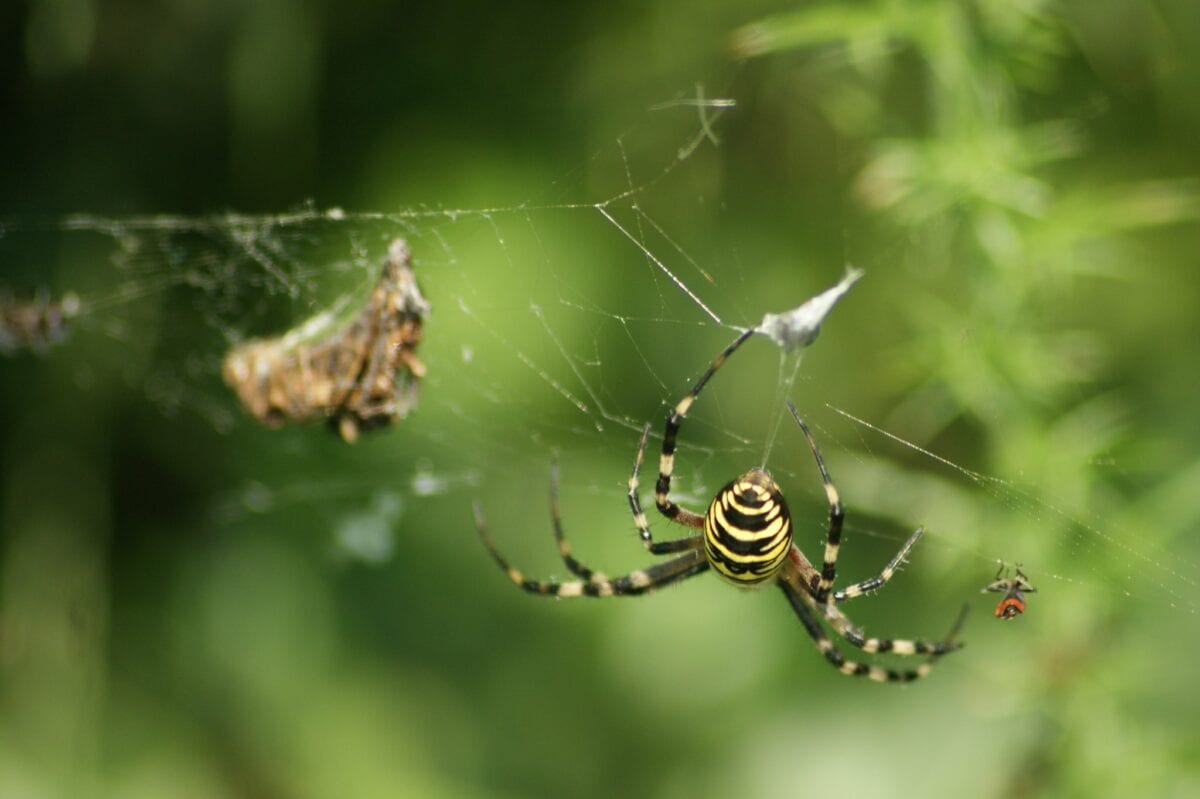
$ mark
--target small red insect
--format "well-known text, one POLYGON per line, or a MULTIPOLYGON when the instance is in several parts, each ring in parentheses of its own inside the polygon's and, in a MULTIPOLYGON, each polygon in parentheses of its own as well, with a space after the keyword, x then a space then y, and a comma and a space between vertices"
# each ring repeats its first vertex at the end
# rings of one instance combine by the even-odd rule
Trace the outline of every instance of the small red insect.
POLYGON ((1016 564, 1014 576, 1000 579, 1005 570, 1005 564, 1001 561, 993 582, 980 592, 1003 592, 1004 596, 997 605, 994 614, 997 618, 1011 619, 1023 613, 1025 609, 1025 592, 1031 593, 1036 592, 1036 588, 1031 585, 1021 571, 1021 564, 1016 564))

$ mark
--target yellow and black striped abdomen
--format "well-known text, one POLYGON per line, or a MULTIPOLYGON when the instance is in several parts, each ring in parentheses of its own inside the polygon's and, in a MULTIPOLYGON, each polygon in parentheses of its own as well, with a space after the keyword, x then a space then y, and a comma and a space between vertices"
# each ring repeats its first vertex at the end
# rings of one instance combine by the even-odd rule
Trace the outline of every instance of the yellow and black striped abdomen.
POLYGON ((709 507, 704 524, 705 552, 709 563, 722 576, 743 587, 759 584, 773 578, 788 556, 792 534, 790 514, 777 484, 767 473, 759 469, 752 469, 731 482, 720 491, 709 507))

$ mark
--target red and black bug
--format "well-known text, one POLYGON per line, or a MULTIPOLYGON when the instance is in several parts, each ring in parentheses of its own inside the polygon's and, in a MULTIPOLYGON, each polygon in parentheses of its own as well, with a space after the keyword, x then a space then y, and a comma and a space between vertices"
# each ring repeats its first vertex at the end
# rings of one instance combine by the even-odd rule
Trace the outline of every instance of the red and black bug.
POLYGON ((1011 619, 1025 612, 1025 593, 1032 593, 1037 591, 1022 573, 1020 564, 1016 565, 1014 575, 1010 577, 1000 578, 1005 571, 1005 564, 1001 561, 994 581, 984 588, 981 592, 1000 592, 1005 594, 996 607, 994 615, 998 618, 1011 619))

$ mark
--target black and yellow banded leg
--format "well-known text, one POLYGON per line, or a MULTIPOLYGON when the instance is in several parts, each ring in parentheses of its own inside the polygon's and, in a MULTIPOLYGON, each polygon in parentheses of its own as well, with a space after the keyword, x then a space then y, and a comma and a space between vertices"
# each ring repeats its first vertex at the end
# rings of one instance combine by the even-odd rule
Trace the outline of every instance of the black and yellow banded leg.
MULTIPOLYGON (((552 462, 551 467, 550 494, 550 511, 553 533, 559 554, 564 564, 571 573, 585 580, 602 582, 606 580, 605 575, 595 572, 573 557, 570 546, 565 536, 560 514, 558 497, 559 481, 559 475, 557 462, 552 462)), ((479 522, 478 507, 477 510, 477 523, 479 522)))
POLYGON ((909 682, 926 677, 932 670, 934 663, 933 659, 927 659, 912 669, 898 670, 846 659, 823 630, 817 618, 818 610, 815 601, 803 588, 781 579, 779 584, 815 645, 829 663, 841 673, 848 676, 863 676, 875 682, 909 682))
POLYGON ((713 360, 689 393, 678 402, 667 418, 664 432, 655 497, 656 505, 661 513, 671 519, 697 529, 703 528, 703 516, 680 507, 669 499, 670 485, 673 472, 677 436, 683 420, 707 382, 733 353, 757 331, 753 327, 744 331, 713 360))
POLYGON ((832 603, 827 602, 819 607, 825 618, 839 635, 851 645, 865 652, 873 654, 886 653, 909 656, 922 655, 937 657, 962 648, 961 642, 953 640, 957 632, 957 623, 945 640, 930 642, 920 639, 899 639, 868 637, 855 625, 832 603))
POLYGON ((835 604, 879 589, 885 585, 896 573, 912 548, 924 533, 924 528, 918 528, 908 539, 879 575, 859 582, 833 593, 832 598, 835 604))
MULTIPOLYGON (((707 570, 709 565, 701 549, 694 549, 666 562, 611 579, 582 565, 572 559, 580 574, 585 573, 589 575, 587 579, 566 582, 530 580, 504 558, 495 546, 486 525, 480 506, 477 502, 474 506, 475 521, 483 543, 496 563, 514 584, 526 591, 541 595, 560 597, 601 597, 642 594, 707 570)), ((701 539, 697 538, 697 544, 701 545, 701 539)))
MULTIPOLYGON (((659 542, 654 541, 649 528, 649 522, 641 506, 639 491, 639 477, 651 425, 647 423, 643 430, 633 468, 628 484, 628 501, 640 539, 648 552, 655 555, 668 554, 697 548, 696 537, 691 537, 659 542)), ((693 514, 702 521, 703 517, 693 514)))
POLYGON ((844 510, 837 491, 830 477, 817 444, 810 430, 799 414, 794 404, 789 399, 787 406, 804 435, 811 450, 821 475, 829 507, 829 524, 820 578, 814 592, 817 602, 824 602, 829 594, 836 577, 836 563, 839 551, 844 517, 844 510))

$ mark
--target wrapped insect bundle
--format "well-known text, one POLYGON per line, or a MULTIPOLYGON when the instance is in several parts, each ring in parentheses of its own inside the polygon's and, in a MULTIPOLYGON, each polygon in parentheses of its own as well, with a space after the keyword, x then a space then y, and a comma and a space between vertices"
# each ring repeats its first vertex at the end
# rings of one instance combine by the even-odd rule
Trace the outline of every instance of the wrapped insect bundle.
POLYGON ((247 411, 266 426, 277 428, 288 422, 302 422, 326 418, 347 442, 355 442, 360 431, 383 427, 406 415, 414 407, 425 368, 416 355, 429 305, 420 292, 411 268, 411 253, 404 239, 392 240, 383 272, 360 312, 344 326, 327 332, 336 323, 332 311, 318 315, 278 338, 249 340, 228 352, 221 369, 226 383, 235 391, 247 411))

